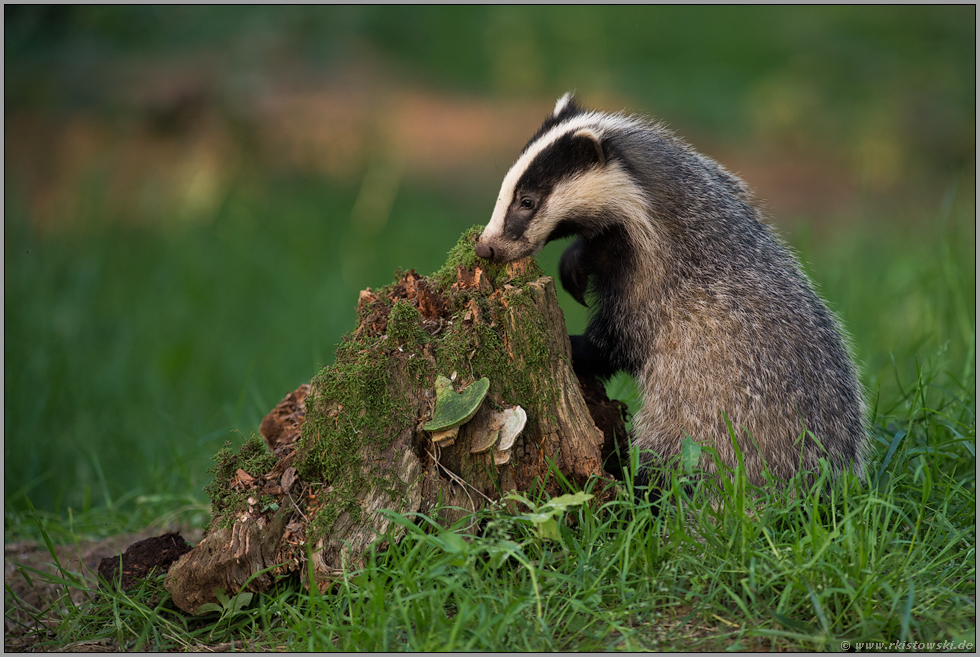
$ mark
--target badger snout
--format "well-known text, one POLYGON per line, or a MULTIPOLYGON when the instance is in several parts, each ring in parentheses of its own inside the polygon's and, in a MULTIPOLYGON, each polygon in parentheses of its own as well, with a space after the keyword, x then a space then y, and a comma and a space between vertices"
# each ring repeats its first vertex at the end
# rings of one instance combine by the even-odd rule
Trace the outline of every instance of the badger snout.
POLYGON ((492 237, 482 236, 474 245, 474 251, 478 257, 498 263, 507 263, 525 257, 534 255, 541 248, 522 240, 499 239, 492 237))
POLYGON ((496 253, 494 247, 483 241, 479 241, 474 245, 474 249, 477 256, 489 260, 494 260, 496 253))

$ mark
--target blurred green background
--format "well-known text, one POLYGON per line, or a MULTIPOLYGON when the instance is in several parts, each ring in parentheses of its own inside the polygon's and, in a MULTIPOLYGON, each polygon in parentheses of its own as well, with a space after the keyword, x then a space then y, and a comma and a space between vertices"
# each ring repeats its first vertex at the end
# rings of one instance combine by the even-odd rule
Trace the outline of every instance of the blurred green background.
MULTIPOLYGON (((626 109, 662 119, 700 149, 745 178, 847 327, 882 424, 918 367, 928 366, 975 390, 975 7, 233 7, 5 6, 4 483, 6 513, 34 505, 61 514, 167 496, 202 500, 211 457, 226 439, 240 443, 282 397, 332 361, 334 346, 353 323, 358 290, 389 283, 397 267, 431 274, 466 227, 487 221, 504 172, 561 93, 574 89, 586 105, 610 111, 626 109)), ((580 331, 588 318, 563 294, 570 331, 580 331)), ((552 244, 538 259, 552 273, 563 245, 552 244)))

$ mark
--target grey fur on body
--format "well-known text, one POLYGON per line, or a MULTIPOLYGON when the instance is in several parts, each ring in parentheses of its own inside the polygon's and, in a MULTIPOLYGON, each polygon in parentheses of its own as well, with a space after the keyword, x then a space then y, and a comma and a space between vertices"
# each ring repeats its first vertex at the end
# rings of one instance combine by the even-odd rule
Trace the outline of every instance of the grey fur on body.
POLYGON ((714 161, 698 153, 660 125, 636 117, 585 111, 566 93, 506 175, 490 222, 475 246, 478 256, 504 262, 537 253, 550 240, 575 234, 578 238, 564 253, 560 266, 562 283, 580 303, 589 298, 593 314, 584 336, 572 336, 573 364, 579 373, 604 377, 625 369, 637 378, 645 403, 635 417, 631 442, 666 460, 679 454, 684 435, 715 447, 723 464, 734 468, 736 459, 725 416, 735 430, 749 479, 761 485, 765 468, 784 481, 801 470, 816 471, 823 456, 837 473, 849 467, 862 476, 867 436, 864 396, 843 332, 784 243, 764 224, 745 184, 714 161))

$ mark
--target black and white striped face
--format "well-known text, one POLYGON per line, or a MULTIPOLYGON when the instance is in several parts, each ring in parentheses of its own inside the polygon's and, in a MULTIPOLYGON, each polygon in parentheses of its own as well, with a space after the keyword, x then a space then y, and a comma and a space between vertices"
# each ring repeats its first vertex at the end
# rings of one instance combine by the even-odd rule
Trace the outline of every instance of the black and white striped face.
POLYGON ((492 216, 475 247, 477 256, 501 262, 506 262, 537 253, 550 239, 600 230, 611 204, 616 205, 624 196, 635 198, 637 194, 633 183, 620 163, 609 159, 604 139, 606 133, 628 124, 630 120, 623 117, 584 111, 577 106, 569 93, 558 100, 554 110, 505 176, 492 216))

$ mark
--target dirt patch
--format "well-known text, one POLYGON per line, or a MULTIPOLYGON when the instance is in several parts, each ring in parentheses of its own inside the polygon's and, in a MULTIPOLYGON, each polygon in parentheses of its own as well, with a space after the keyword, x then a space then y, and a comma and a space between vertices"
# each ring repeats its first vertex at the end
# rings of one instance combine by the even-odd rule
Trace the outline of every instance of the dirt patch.
POLYGON ((129 546, 123 554, 102 559, 98 568, 98 572, 102 579, 99 586, 114 585, 123 590, 131 589, 150 576, 165 573, 172 563, 193 548, 179 533, 174 532, 138 541, 129 546))
MULTIPOLYGON (((53 556, 43 544, 27 541, 6 544, 4 548, 5 611, 4 616, 4 646, 6 651, 22 651, 37 650, 46 637, 54 640, 54 630, 64 617, 68 606, 89 604, 98 591, 97 574, 101 563, 108 559, 118 563, 118 555, 129 546, 160 533, 160 528, 149 528, 138 533, 120 535, 97 541, 80 541, 76 544, 55 546, 53 556)), ((100 652, 114 649, 111 645, 101 642, 86 642, 78 645, 57 647, 61 650, 100 652)), ((193 541, 200 541, 201 529, 184 528, 181 533, 193 541)))

